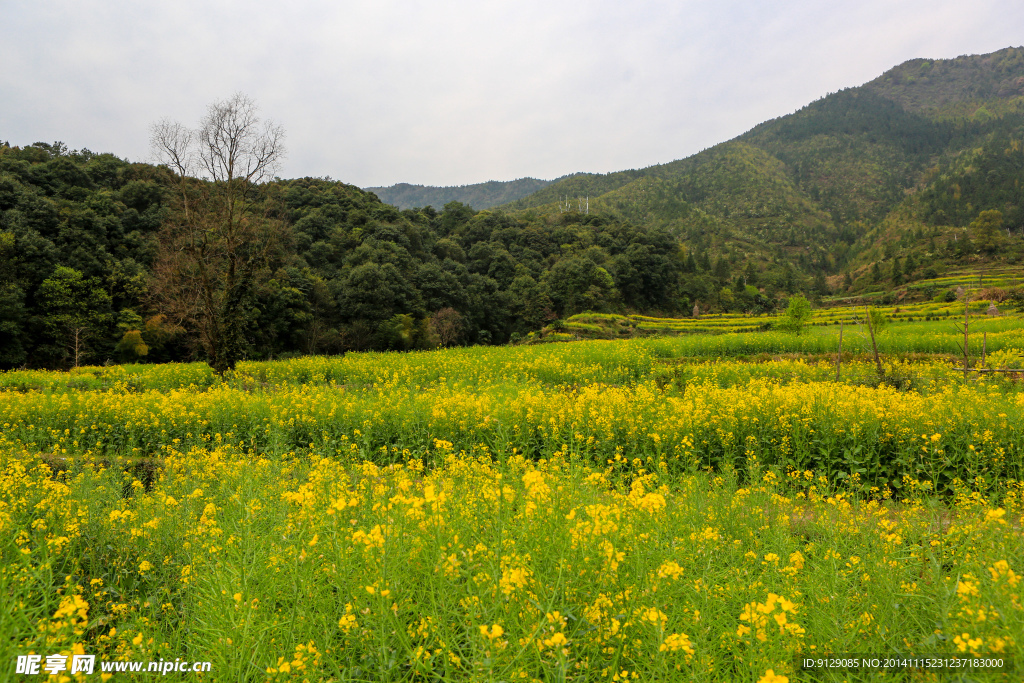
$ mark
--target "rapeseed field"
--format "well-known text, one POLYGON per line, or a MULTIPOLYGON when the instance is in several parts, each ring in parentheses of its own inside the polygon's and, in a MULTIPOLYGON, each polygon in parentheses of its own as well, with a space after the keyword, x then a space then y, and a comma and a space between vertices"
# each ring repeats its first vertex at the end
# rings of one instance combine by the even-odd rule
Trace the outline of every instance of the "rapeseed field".
MULTIPOLYGON (((901 668, 885 671, 883 680, 1021 680, 1024 621, 1021 519, 1024 503, 1024 392, 1014 380, 962 381, 951 362, 919 359, 887 365, 911 385, 861 381, 873 372, 866 359, 851 359, 838 383, 832 363, 784 359, 761 362, 690 360, 666 351, 677 340, 638 340, 410 354, 366 354, 243 365, 224 381, 196 365, 87 369, 74 373, 8 373, 0 383, 0 489, 0 584, 8 609, 0 611, 0 665, 13 681, 17 658, 90 654, 109 662, 207 662, 209 670, 173 675, 215 681, 727 681, 874 680, 884 674, 869 667, 806 670, 803 662, 833 656, 977 658, 1002 665, 968 670, 901 668)), ((73 673, 54 664, 53 680, 149 680, 155 673, 73 673)))

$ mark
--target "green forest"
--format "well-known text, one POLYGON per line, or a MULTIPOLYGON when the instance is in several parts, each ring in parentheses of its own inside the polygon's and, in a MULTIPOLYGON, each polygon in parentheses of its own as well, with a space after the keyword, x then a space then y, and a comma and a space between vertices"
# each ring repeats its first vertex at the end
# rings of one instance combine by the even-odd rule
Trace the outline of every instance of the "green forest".
POLYGON ((490 181, 468 185, 443 187, 415 185, 402 183, 387 187, 368 187, 364 189, 375 194, 384 202, 402 209, 430 206, 441 207, 453 201, 469 204, 477 209, 488 209, 529 195, 545 187, 553 181, 530 178, 523 178, 511 181, 490 181))
MULTIPOLYGON (((713 266, 708 253, 687 251, 672 234, 599 215, 574 212, 552 215, 514 216, 504 212, 477 211, 456 201, 437 211, 431 208, 401 211, 365 191, 337 181, 305 178, 270 182, 260 188, 258 212, 267 246, 243 298, 245 347, 241 357, 255 359, 350 350, 428 348, 436 345, 505 343, 560 318, 584 311, 644 311, 670 315, 690 310, 694 301, 707 299, 731 279, 731 267, 720 260, 713 266)), ((161 278, 182 208, 174 195, 175 176, 167 168, 123 161, 109 154, 67 150, 62 144, 38 143, 21 148, 0 145, 0 268, 3 275, 0 356, 2 366, 64 367, 85 362, 182 360, 202 355, 185 312, 175 317, 160 300, 161 278)))

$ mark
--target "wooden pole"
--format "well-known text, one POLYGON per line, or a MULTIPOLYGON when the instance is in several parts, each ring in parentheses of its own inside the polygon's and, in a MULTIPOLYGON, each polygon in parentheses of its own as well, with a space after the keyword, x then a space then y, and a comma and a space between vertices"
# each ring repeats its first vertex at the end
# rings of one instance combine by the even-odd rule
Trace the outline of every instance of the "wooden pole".
POLYGON ((838 383, 840 380, 841 358, 842 352, 843 326, 843 322, 844 321, 840 320, 840 331, 839 338, 838 351, 836 361, 836 382, 838 383))
POLYGON ((968 340, 969 314, 969 295, 966 291, 964 294, 965 300, 964 329, 963 356, 963 364, 964 382, 968 380, 969 365, 968 340))
POLYGON ((880 380, 884 378, 884 370, 880 361, 875 335, 871 318, 871 313, 870 309, 866 309, 866 319, 872 343, 873 350, 878 376, 880 380))
POLYGON ((983 344, 981 360, 981 366, 985 367, 986 358, 987 340, 987 332, 983 332, 983 344))

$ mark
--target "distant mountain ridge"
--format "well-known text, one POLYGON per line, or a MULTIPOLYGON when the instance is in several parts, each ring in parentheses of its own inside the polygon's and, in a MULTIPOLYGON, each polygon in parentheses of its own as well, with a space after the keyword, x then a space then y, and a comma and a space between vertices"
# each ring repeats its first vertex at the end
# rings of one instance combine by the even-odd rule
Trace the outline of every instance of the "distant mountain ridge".
POLYGON ((602 174, 581 172, 550 181, 529 178, 444 188, 400 184, 387 188, 368 188, 384 201, 403 209, 461 202, 478 210, 494 208, 533 222, 537 217, 566 226, 580 220, 577 199, 588 198, 589 213, 672 233, 689 254, 705 254, 727 263, 721 271, 742 269, 749 277, 814 283, 820 292, 896 286, 933 269, 980 260, 1024 261, 1024 62, 1024 48, 1009 47, 989 54, 943 59, 911 59, 866 83, 824 96, 793 113, 766 121, 737 137, 688 157, 644 168, 602 174), (999 211, 1004 241, 962 239, 982 211, 999 211))
POLYGON ((510 181, 491 181, 467 185, 442 187, 417 185, 402 183, 387 187, 369 187, 364 189, 377 195, 383 202, 403 209, 420 208, 430 206, 439 210, 446 204, 452 201, 458 201, 479 210, 511 202, 539 191, 554 181, 528 177, 510 181))
POLYGON ((892 69, 861 87, 898 103, 906 110, 934 117, 945 117, 963 115, 965 104, 979 106, 984 102, 1001 101, 1016 105, 1011 101, 1024 95, 1024 52, 1019 48, 1009 48, 989 54, 966 56, 942 60, 912 59, 892 69))
POLYGON ((755 262, 761 269, 790 264, 807 275, 832 275, 851 269, 861 276, 866 266, 884 261, 885 273, 894 272, 892 261, 916 253, 913 263, 919 264, 927 249, 942 247, 984 210, 1000 210, 1008 238, 1024 233, 1024 48, 1008 48, 989 54, 941 60, 914 59, 893 68, 864 85, 832 93, 788 115, 767 121, 734 139, 683 159, 640 169, 603 174, 581 173, 549 184, 538 191, 499 207, 510 212, 560 213, 559 197, 589 196, 590 212, 601 211, 644 225, 671 229, 690 250, 716 252, 733 263, 755 262))

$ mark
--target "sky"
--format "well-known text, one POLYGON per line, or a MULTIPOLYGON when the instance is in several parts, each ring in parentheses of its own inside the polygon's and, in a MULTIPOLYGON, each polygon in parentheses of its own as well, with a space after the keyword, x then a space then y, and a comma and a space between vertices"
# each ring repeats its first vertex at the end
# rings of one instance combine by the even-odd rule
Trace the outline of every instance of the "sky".
POLYGON ((210 104, 241 91, 257 102, 261 115, 285 128, 287 153, 280 177, 326 176, 363 187, 408 183, 445 186, 530 177, 549 179, 580 171, 601 173, 667 163, 737 136, 762 121, 788 114, 831 92, 863 84, 908 59, 980 54, 1024 43, 1024 4, 1017 0, 871 0, 829 3, 818 0, 633 0, 518 0, 514 2, 447 0, 297 0, 293 2, 190 0, 161 3, 115 0, 0 0, 0 139, 16 145, 55 141, 136 161, 154 161, 149 142, 151 125, 167 117, 195 127, 210 104))

